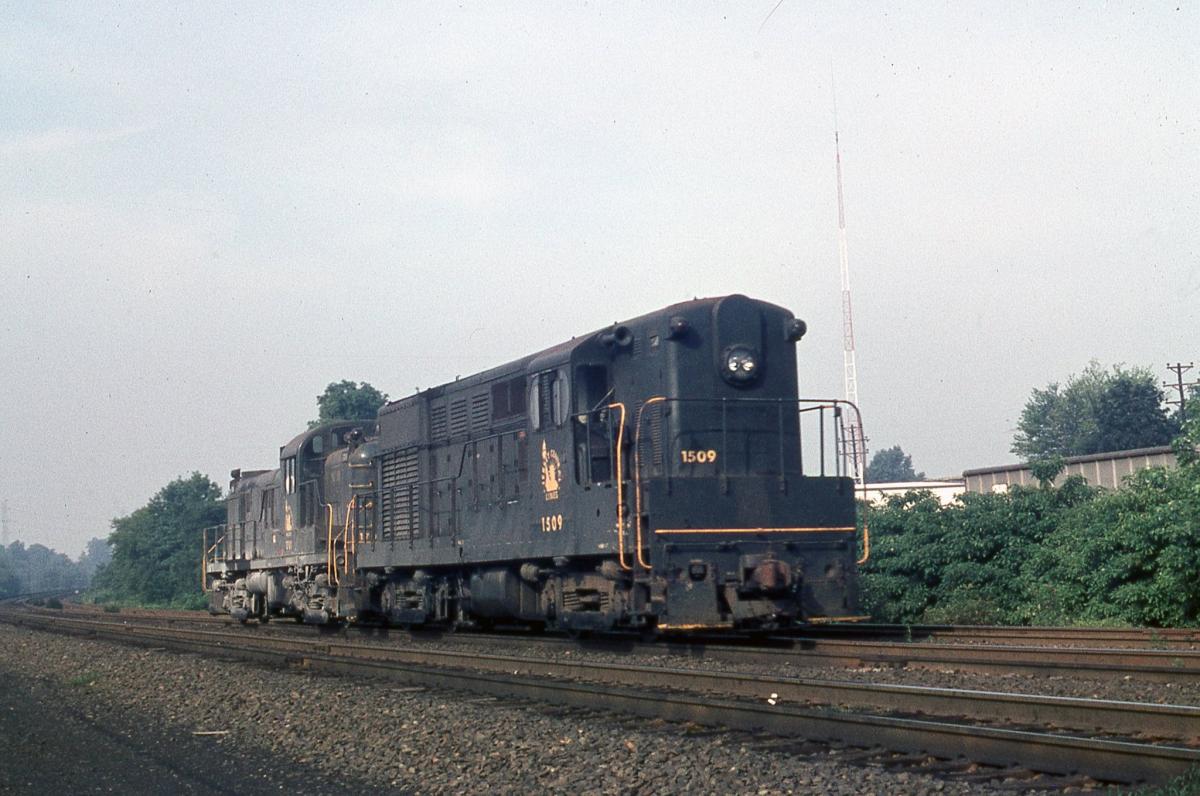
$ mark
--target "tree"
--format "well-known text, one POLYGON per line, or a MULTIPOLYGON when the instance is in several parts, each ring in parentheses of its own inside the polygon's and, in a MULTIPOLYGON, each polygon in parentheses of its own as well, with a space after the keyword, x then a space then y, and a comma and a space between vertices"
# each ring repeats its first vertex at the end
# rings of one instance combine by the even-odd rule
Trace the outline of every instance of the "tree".
POLYGON ((310 428, 335 420, 374 420, 380 407, 386 403, 389 397, 366 382, 357 383, 347 380, 329 384, 322 395, 317 397, 319 412, 318 419, 309 423, 310 428))
POLYGON ((194 471, 189 477, 176 479, 164 487, 144 506, 124 517, 114 519, 108 541, 112 548, 112 560, 96 574, 93 585, 98 597, 154 605, 196 605, 199 601, 200 583, 201 529, 221 523, 225 517, 221 488, 206 476, 194 471))
POLYGON ((99 569, 108 564, 112 557, 112 549, 107 540, 99 538, 92 538, 88 542, 78 561, 78 567, 85 578, 89 583, 99 569))
POLYGON ((866 469, 866 482, 871 483, 880 483, 924 480, 926 474, 915 472, 911 460, 911 456, 904 453, 900 446, 896 445, 890 448, 876 451, 866 469))
POLYGON ((65 555, 38 544, 26 546, 20 541, 15 541, 6 548, 0 548, 0 596, 60 590, 71 590, 85 587, 87 579, 78 564, 65 555))
POLYGON ((12 558, 7 548, 0 546, 0 599, 2 599, 21 593, 21 583, 13 563, 12 558))
POLYGON ((1163 406, 1164 396, 1151 372, 1143 368, 1126 369, 1118 365, 1107 371, 1094 361, 1080 374, 1069 378, 1065 386, 1055 383, 1033 391, 1022 412, 1011 451, 1031 461, 1056 456, 1073 456, 1168 444, 1178 431, 1178 423, 1169 417, 1163 406))

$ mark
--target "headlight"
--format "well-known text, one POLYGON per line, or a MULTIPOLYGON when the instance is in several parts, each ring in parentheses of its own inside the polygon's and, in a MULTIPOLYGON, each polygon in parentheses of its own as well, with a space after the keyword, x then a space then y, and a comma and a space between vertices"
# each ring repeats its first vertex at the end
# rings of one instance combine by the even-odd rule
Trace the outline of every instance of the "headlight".
POLYGON ((726 380, 736 385, 742 385, 747 384, 755 378, 758 370, 757 353, 753 350, 745 346, 735 346, 725 350, 724 365, 724 376, 726 380))

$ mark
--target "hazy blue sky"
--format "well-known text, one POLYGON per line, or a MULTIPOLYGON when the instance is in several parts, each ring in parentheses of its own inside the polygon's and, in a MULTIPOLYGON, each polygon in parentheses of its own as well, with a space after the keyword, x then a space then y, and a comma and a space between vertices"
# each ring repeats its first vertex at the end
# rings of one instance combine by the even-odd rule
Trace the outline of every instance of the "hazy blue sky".
POLYGON ((901 444, 930 476, 1008 461, 1012 429, 1030 389, 1079 371, 1092 359, 1162 368, 1167 361, 1200 359, 1200 13, 1196 4, 795 3, 764 3, 490 3, 486 4, 0 3, 0 497, 8 498, 15 535, 74 553, 174 477, 197 468, 225 485, 230 468, 274 466, 278 447, 315 415, 315 396, 333 379, 366 379, 395 397, 494 365, 605 324, 695 296, 741 292, 786 305, 810 323, 800 350, 804 393, 836 396, 842 388, 831 64, 836 71, 862 404, 873 448, 901 444))

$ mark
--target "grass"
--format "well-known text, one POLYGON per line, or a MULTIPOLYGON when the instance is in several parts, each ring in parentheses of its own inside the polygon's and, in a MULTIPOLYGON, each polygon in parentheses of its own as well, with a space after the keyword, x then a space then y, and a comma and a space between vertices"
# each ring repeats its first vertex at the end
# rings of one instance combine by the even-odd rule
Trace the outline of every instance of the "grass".
MULTIPOLYGON (((1186 773, 1161 786, 1147 786, 1124 792, 1132 796, 1200 796, 1200 767, 1193 767, 1186 773)), ((1121 791, 1109 791, 1114 794, 1123 792, 1121 791)))
POLYGON ((93 685, 100 680, 100 675, 94 672, 85 672, 67 681, 67 685, 73 687, 87 687, 93 685))

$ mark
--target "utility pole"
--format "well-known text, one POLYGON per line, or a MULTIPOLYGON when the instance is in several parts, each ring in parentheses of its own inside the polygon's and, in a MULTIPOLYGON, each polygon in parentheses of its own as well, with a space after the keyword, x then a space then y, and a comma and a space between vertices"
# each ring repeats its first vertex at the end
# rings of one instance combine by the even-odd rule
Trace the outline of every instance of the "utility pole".
POLYGON ((1175 373, 1176 379, 1174 383, 1168 382, 1163 382, 1163 386, 1168 389, 1173 388, 1177 390, 1178 396, 1178 400, 1168 400, 1167 403, 1178 404, 1180 408, 1180 415, 1184 414, 1186 403, 1186 388, 1191 387, 1200 386, 1200 381, 1184 382, 1183 378, 1183 374, 1194 367, 1194 363, 1189 362, 1186 365, 1180 362, 1173 364, 1167 363, 1167 369, 1175 373))
POLYGON ((8 501, 4 500, 0 502, 0 546, 7 547, 10 542, 9 515, 8 514, 8 501))

